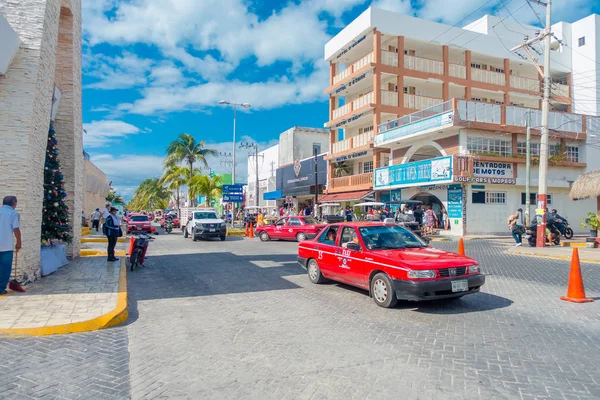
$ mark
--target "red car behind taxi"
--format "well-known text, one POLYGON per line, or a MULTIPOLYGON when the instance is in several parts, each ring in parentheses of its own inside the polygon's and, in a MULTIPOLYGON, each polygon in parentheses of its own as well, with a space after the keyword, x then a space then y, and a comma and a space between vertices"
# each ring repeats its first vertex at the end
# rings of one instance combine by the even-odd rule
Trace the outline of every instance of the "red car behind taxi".
POLYGON ((133 215, 128 218, 127 224, 127 229, 128 233, 135 232, 145 232, 151 234, 152 232, 152 228, 150 219, 145 215, 133 215))
POLYGON ((305 240, 314 238, 326 225, 309 216, 291 216, 289 217, 283 217, 276 221, 274 224, 257 227, 256 234, 263 242, 273 239, 286 240, 297 240, 299 243, 305 240))
POLYGON ((393 307, 399 299, 412 301, 456 298, 478 292, 485 281, 485 276, 481 272, 477 262, 468 257, 430 247, 410 231, 400 226, 381 223, 342 223, 329 225, 313 240, 301 242, 298 248, 298 262, 307 270, 310 281, 317 284, 329 279, 355 286, 368 290, 376 304, 382 307, 393 307))

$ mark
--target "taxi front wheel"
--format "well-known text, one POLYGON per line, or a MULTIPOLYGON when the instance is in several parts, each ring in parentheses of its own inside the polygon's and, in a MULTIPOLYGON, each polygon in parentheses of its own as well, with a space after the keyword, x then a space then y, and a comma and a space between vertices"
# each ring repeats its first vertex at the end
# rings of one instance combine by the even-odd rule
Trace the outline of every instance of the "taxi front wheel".
POLYGON ((371 282, 371 288, 370 292, 373 299, 378 306, 386 308, 390 308, 396 306, 397 300, 393 287, 392 283, 390 279, 387 275, 382 273, 377 273, 373 278, 371 282))
POLYGON ((310 281, 315 284, 319 284, 323 283, 327 280, 326 279, 322 274, 318 265, 317 261, 313 259, 310 259, 307 266, 307 270, 310 281))

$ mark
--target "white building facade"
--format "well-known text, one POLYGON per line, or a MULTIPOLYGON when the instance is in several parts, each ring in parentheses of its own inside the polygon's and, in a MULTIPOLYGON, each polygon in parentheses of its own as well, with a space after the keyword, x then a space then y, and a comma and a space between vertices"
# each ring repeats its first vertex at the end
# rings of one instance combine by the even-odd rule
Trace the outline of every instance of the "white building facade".
POLYGON ((276 200, 264 200, 264 194, 276 190, 276 171, 278 167, 279 157, 279 145, 275 145, 258 153, 258 157, 253 154, 248 156, 248 169, 246 206, 273 207, 277 206, 276 200), (258 178, 258 202, 257 204, 256 182, 258 178))
MULTIPOLYGON (((462 28, 455 27, 370 7, 325 45, 325 59, 330 62, 330 82, 326 92, 330 94, 330 116, 326 126, 331 127, 328 193, 332 201, 356 200, 371 194, 380 201, 418 199, 436 209, 447 209, 451 223, 450 234, 508 234, 506 218, 525 206, 525 134, 528 119, 532 128, 531 215, 536 207, 542 90, 541 79, 533 64, 506 50, 522 43, 525 34, 533 38, 539 28, 503 21, 496 17, 486 16, 462 28)), ((551 60, 550 164, 548 181, 549 207, 568 219, 575 231, 583 231, 578 225, 587 212, 596 210, 592 201, 570 202, 568 196, 570 185, 582 172, 599 167, 596 133, 600 127, 597 117, 598 105, 596 89, 599 78, 596 59, 598 53, 599 16, 592 15, 574 23, 561 22, 553 25, 553 31, 562 43, 554 42, 551 60)))

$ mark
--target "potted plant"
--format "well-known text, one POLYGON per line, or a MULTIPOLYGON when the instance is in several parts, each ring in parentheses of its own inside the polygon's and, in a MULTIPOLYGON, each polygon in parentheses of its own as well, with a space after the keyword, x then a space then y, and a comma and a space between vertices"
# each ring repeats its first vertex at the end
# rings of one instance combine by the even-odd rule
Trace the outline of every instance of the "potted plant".
POLYGON ((598 218, 596 214, 592 212, 588 212, 587 216, 580 225, 582 228, 586 228, 590 229, 590 237, 596 238, 597 236, 597 231, 599 226, 599 222, 598 218))

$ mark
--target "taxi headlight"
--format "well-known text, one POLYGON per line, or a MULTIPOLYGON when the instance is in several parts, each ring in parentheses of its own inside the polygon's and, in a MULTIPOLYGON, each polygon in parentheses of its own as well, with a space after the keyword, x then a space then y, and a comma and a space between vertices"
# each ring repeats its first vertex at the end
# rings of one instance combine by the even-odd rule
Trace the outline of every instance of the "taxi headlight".
POLYGON ((435 270, 412 270, 408 272, 408 277, 412 279, 418 279, 435 278, 436 274, 435 270))
POLYGON ((469 274, 476 274, 480 273, 480 268, 478 264, 473 265, 469 266, 468 271, 469 274))

